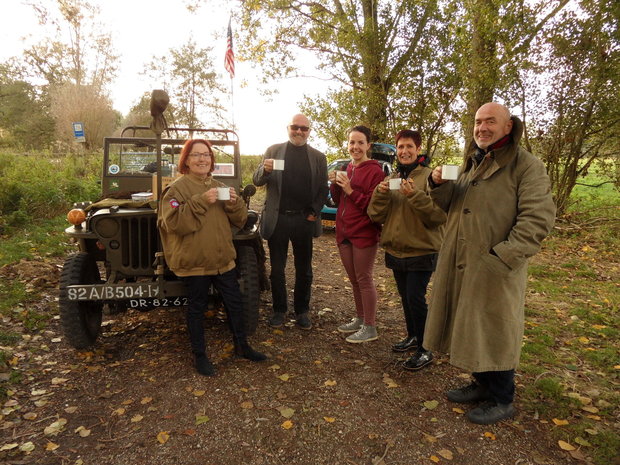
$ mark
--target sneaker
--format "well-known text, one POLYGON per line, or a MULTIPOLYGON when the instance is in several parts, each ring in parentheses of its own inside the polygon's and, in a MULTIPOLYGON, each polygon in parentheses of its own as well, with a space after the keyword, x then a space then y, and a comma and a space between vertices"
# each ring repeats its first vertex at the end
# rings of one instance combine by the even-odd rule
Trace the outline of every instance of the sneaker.
POLYGON ((428 365, 432 363, 433 357, 432 352, 421 349, 423 350, 419 350, 403 363, 403 368, 407 370, 414 371, 419 370, 428 365))
POLYGON ((407 336, 407 337, 392 346, 392 350, 395 352, 406 352, 413 349, 416 349, 418 345, 416 336, 411 337, 407 336))
POLYGON ((298 327, 305 330, 309 330, 313 327, 311 320, 310 320, 308 312, 304 312, 306 313, 297 314, 296 317, 296 323, 298 327))
POLYGON ((467 417, 472 423, 484 425, 489 425, 513 417, 516 411, 512 403, 506 404, 500 404, 493 400, 490 400, 483 403, 479 406, 471 410, 467 413, 467 417))
POLYGON ((354 318, 348 323, 341 325, 337 328, 339 332, 344 333, 352 333, 357 331, 361 329, 363 321, 363 319, 359 318, 355 317, 357 318, 354 318))
POLYGON ((351 335, 346 338, 346 341, 350 343, 360 343, 373 341, 378 339, 377 331, 375 326, 365 325, 361 325, 361 327, 358 331, 351 335))
POLYGON ((460 403, 473 403, 481 401, 485 401, 491 399, 491 395, 487 387, 480 385, 473 381, 471 384, 460 388, 447 391, 446 395, 449 401, 460 403))
POLYGON ((275 328, 280 328, 284 324, 285 318, 285 312, 274 312, 268 323, 270 327, 275 328))

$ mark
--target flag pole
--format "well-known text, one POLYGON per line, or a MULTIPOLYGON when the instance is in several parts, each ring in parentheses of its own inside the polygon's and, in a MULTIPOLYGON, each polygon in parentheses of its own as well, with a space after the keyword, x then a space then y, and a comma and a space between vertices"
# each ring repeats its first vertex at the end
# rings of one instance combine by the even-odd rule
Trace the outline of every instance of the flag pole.
POLYGON ((227 33, 227 45, 225 57, 224 62, 224 67, 228 72, 230 77, 231 85, 231 105, 232 119, 233 131, 237 132, 236 131, 235 119, 234 102, 234 89, 233 80, 235 76, 235 68, 233 47, 232 26, 231 28, 232 15, 232 11, 231 11, 228 24, 227 33))

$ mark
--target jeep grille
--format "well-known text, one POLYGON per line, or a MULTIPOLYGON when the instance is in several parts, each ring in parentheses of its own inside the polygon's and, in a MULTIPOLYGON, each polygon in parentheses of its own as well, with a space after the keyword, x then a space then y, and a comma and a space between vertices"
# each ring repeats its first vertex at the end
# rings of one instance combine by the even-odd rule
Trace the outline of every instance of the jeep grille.
POLYGON ((156 215, 128 218, 120 218, 121 224, 121 264, 129 273, 143 270, 152 270, 157 244, 156 215))

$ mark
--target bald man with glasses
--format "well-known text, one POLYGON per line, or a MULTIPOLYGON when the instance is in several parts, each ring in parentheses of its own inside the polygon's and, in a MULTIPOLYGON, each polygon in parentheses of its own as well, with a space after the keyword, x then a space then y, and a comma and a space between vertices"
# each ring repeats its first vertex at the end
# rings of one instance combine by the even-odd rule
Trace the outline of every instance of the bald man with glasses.
POLYGON ((325 155, 307 144, 307 140, 311 131, 309 119, 303 114, 295 114, 287 127, 289 141, 271 146, 267 149, 262 161, 253 176, 253 183, 258 186, 267 185, 267 193, 261 220, 261 235, 267 240, 270 254, 273 313, 269 321, 270 326, 276 328, 281 327, 285 322, 288 305, 285 271, 289 241, 292 245, 295 269, 294 308, 296 323, 301 329, 310 330, 313 326, 309 315, 311 290, 313 275, 312 268, 313 238, 321 235, 322 231, 320 213, 328 192, 327 181, 327 164, 325 155))

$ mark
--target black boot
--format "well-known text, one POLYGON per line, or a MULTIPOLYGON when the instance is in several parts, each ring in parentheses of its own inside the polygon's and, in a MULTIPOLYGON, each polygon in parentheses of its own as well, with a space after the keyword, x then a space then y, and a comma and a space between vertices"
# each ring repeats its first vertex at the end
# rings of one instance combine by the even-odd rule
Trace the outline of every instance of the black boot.
POLYGON ((204 376, 215 376, 216 372, 215 368, 207 357, 205 353, 196 353, 195 356, 195 363, 196 369, 198 373, 204 376))
POLYGON ((245 343, 241 343, 235 346, 235 354, 251 361, 257 362, 265 360, 268 358, 266 355, 253 349, 246 341, 245 343))

